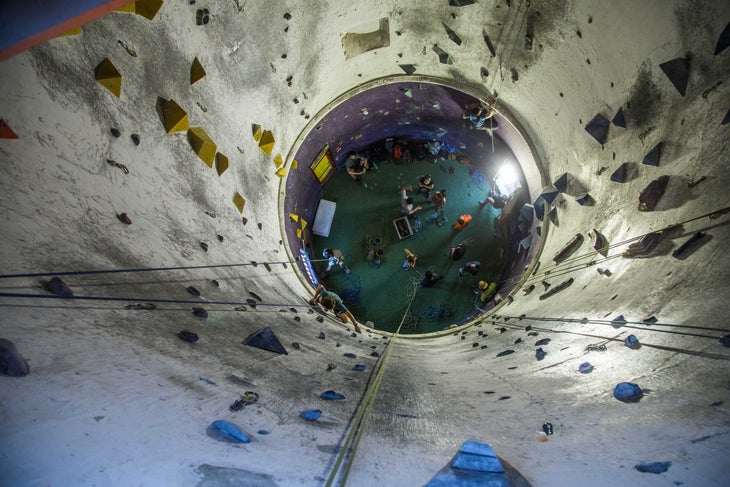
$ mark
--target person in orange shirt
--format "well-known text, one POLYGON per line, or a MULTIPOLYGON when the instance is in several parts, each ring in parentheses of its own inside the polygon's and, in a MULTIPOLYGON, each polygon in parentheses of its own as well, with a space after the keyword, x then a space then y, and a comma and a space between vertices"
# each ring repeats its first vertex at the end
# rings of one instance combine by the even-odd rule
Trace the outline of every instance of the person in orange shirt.
POLYGON ((452 229, 457 231, 462 230, 467 227, 470 222, 472 219, 471 215, 467 214, 466 214, 459 216, 459 217, 456 221, 452 227, 452 229))

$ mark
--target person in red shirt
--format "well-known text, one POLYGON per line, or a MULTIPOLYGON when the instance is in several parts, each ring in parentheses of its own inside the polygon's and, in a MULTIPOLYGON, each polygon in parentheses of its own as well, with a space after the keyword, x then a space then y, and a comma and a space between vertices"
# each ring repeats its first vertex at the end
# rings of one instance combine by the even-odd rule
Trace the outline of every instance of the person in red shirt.
POLYGON ((465 214, 460 216, 459 217, 452 227, 452 229, 457 231, 462 230, 467 227, 472 219, 471 215, 465 214))
POLYGON ((441 189, 443 190, 438 191, 432 195, 430 200, 434 205, 436 211, 441 210, 446 202, 446 189, 441 189))

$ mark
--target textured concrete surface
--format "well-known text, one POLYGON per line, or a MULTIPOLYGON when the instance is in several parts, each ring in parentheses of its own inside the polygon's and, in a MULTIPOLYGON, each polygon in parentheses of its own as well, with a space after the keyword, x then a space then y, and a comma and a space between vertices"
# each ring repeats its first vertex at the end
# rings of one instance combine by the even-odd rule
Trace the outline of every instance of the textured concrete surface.
MULTIPOLYGON (((275 176, 274 156, 281 154, 287 171, 307 171, 308 163, 289 169, 301 142, 337 99, 368 83, 408 78, 400 65, 415 65, 415 74, 482 98, 497 90, 500 109, 530 142, 507 140, 517 156, 534 155, 534 167, 526 169, 532 198, 567 171, 575 182, 554 201, 557 223, 543 224, 539 270, 528 274, 503 307, 454 335, 396 340, 350 474, 348 485, 423 485, 448 463, 464 440, 484 441, 534 485, 725 485, 730 403, 729 351, 717 340, 728 332, 728 215, 692 220, 728 206, 728 126, 719 125, 730 107, 728 51, 712 54, 730 15, 726 1, 567 2, 533 1, 524 17, 524 2, 481 2, 456 8, 443 1, 254 2, 211 0, 204 3, 166 2, 153 20, 118 12, 86 24, 80 36, 55 39, 0 63, 0 115, 20 139, 0 139, 1 270, 5 274, 289 261, 285 179, 275 176), (159 106, 173 98, 231 161, 221 177, 196 157, 184 133, 166 135, 159 106), (390 45, 347 58, 342 46, 343 35, 373 33, 388 18, 390 45), (676 224, 649 255, 631 259, 620 257, 632 238, 676 224), (120 99, 94 81, 94 68, 108 56, 124 77, 120 99), (622 106, 627 128, 611 127, 602 146, 583 127, 598 113, 610 120, 622 106), (638 212, 638 192, 664 174, 671 179, 654 212, 638 212), (658 65, 679 57, 689 60, 687 95, 680 94, 658 65), (553 267, 552 257, 578 232, 587 237, 572 265, 553 267), (638 403, 621 403, 611 396, 615 384, 637 382, 647 392, 638 403), (595 227, 616 245, 605 262, 593 249, 588 232, 595 227), (271 131, 276 141, 271 156, 261 151, 251 135, 254 124, 271 131), (699 229, 708 235, 684 260, 671 254, 699 229), (614 183, 609 176, 624 162, 637 162, 635 179, 614 183), (641 473, 633 467, 643 461, 672 461, 665 474, 641 473), (658 142, 663 144, 658 168, 640 162, 658 142), (572 277, 572 286, 545 300, 543 281, 554 287, 572 277), (197 56, 207 76, 190 86, 190 66, 197 56), (535 359, 535 340, 551 337, 542 362, 535 359), (237 191, 246 199, 243 220, 231 201, 237 191), (196 26, 198 8, 210 9, 210 23, 196 26), (623 347, 629 332, 640 338, 641 349, 623 347), (582 206, 575 201, 586 190, 596 203, 582 206), (434 44, 448 54, 451 64, 440 63, 434 44), (544 421, 554 424, 552 437, 540 432, 544 421), (595 369, 580 375, 578 365, 588 360, 595 369), (459 46, 449 38, 444 23, 463 41, 459 46), (115 215, 127 212, 133 225, 123 225, 115 215), (585 351, 594 343, 606 343, 606 351, 585 351), (492 57, 483 34, 487 34, 499 57, 492 57), (531 50, 526 49, 525 32, 533 33, 531 50), (658 324, 638 324, 653 314, 658 324), (609 323, 621 314, 629 324, 609 323), (536 284, 530 295, 519 289, 536 284)), ((327 477, 372 374, 387 340, 367 332, 356 338, 329 317, 320 324, 305 306, 312 290, 292 263, 206 269, 64 276, 77 296, 117 297, 124 301, 58 300, 6 296, 11 293, 46 295, 43 276, 2 279, 0 337, 12 341, 31 366, 30 376, 0 380, 0 468, 8 485, 213 485, 231 481, 317 486, 327 477), (217 442, 204 433, 216 418, 234 422, 255 439, 246 446, 217 442), (272 327, 290 354, 279 355, 241 345, 243 338, 267 325, 272 327), (190 302, 159 302, 155 310, 127 310, 125 304, 154 300, 259 303, 237 312, 232 304, 209 304, 206 322, 192 315, 190 302), (227 407, 247 389, 260 393, 259 401, 234 414, 227 407), (185 327, 196 331, 201 339, 193 346, 174 336, 185 327), (298 413, 310 408, 324 411, 317 423, 300 420, 298 413), (345 395, 347 400, 326 402, 317 396, 330 388, 345 395), (202 292, 197 299, 185 290, 191 284, 202 292), (351 371, 353 364, 366 364, 365 372, 351 371)))

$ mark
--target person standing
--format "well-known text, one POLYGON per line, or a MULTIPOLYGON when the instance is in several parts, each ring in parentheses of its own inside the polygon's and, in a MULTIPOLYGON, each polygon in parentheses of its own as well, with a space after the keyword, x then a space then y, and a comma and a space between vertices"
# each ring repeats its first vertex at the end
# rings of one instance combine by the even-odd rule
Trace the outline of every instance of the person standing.
POLYGON ((324 249, 322 253, 324 258, 328 259, 328 265, 325 272, 329 272, 334 265, 338 265, 344 270, 346 274, 350 274, 350 270, 344 261, 344 254, 338 249, 324 249))
POLYGON ((413 198, 407 195, 407 191, 411 191, 413 190, 412 186, 408 185, 409 186, 401 186, 401 211, 404 216, 408 216, 410 218, 416 218, 415 213, 421 210, 423 207, 419 206, 414 207, 414 202, 413 198))
POLYGON ((418 257, 418 256, 413 253, 407 248, 404 249, 404 250, 406 254, 406 258, 403 263, 402 265, 403 269, 407 269, 406 270, 414 268, 416 264, 418 257))
POLYGON ((473 276, 476 275, 480 267, 480 261, 470 261, 465 264, 459 268, 458 273, 459 277, 463 277, 464 273, 467 273, 473 276))
POLYGON ((434 205, 434 209, 437 211, 442 210, 446 202, 446 190, 442 189, 438 191, 431 196, 431 201, 434 205))
POLYGON ((471 215, 467 214, 463 214, 458 217, 456 221, 452 227, 453 230, 458 231, 462 230, 468 226, 472 219, 471 215))

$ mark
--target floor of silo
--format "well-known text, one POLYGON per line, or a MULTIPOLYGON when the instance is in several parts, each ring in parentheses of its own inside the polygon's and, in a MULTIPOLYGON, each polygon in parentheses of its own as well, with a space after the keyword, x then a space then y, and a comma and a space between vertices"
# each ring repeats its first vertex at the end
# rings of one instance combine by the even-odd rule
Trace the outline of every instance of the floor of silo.
POLYGON ((507 242, 494 234, 493 222, 501 210, 478 204, 486 198, 491 185, 487 174, 494 175, 493 161, 487 161, 477 166, 466 166, 454 160, 416 161, 406 164, 383 162, 363 176, 360 184, 352 179, 341 166, 325 184, 322 198, 337 204, 329 236, 314 236, 315 259, 322 259, 322 250, 326 248, 340 249, 351 271, 349 275, 336 265, 326 274, 327 262, 317 262, 315 268, 322 283, 329 289, 337 293, 359 321, 380 330, 395 331, 403 320, 402 333, 427 333, 441 330, 461 321, 475 311, 481 303, 474 289, 480 280, 491 282, 498 280, 506 264, 507 242), (435 184, 434 190, 446 189, 447 201, 442 211, 447 221, 434 221, 435 211, 423 194, 413 194, 416 206, 422 205, 423 209, 417 213, 418 223, 410 220, 415 233, 401 240, 393 221, 401 216, 400 187, 407 184, 417 188, 419 177, 430 173, 435 184), (479 261, 481 265, 477 275, 458 276, 459 266, 471 261, 479 261), (467 250, 463 258, 455 263, 448 258, 451 247, 466 241, 467 250), (427 270, 445 277, 429 289, 419 285, 427 270), (456 232, 451 227, 461 214, 470 214, 473 219, 465 229, 456 232), (411 270, 404 270, 405 247, 418 256, 417 265, 411 270), (383 250, 380 264, 376 264, 374 253, 378 248, 383 250), (409 308, 409 297, 416 292, 409 308))

